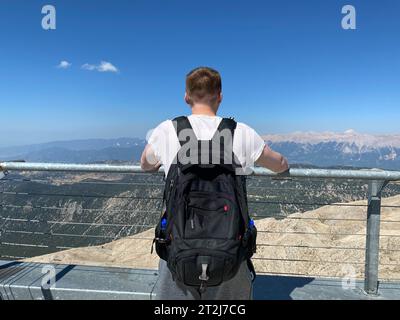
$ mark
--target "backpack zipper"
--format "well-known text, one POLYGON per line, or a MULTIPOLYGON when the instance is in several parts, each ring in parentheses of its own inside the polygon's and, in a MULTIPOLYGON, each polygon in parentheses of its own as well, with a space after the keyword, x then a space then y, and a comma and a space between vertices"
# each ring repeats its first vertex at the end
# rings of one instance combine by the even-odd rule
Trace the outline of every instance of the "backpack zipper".
MULTIPOLYGON (((190 226, 192 230, 193 230, 195 226, 194 225, 194 212, 192 208, 192 211, 190 213, 190 226)), ((189 201, 185 200, 185 212, 187 213, 189 209, 188 202, 189 201)))
POLYGON ((168 202, 170 201, 171 193, 172 189, 174 185, 174 179, 171 179, 170 182, 169 186, 168 195, 166 201, 168 202))

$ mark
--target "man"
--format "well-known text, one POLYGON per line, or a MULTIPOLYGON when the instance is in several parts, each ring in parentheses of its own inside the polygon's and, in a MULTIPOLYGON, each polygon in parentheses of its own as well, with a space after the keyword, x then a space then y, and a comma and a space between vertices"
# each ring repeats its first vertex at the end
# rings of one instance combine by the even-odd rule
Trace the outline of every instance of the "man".
MULTIPOLYGON (((201 67, 193 70, 186 76, 186 90, 184 99, 191 108, 191 114, 188 119, 198 140, 211 140, 223 118, 216 115, 222 100, 222 88, 220 75, 217 71, 207 67, 201 67)), ((252 277, 246 262, 242 264, 236 276, 218 286, 209 288, 201 297, 196 290, 174 281, 165 261, 160 258, 159 273, 159 278, 155 288, 156 299, 252 299, 252 277)), ((256 164, 279 173, 287 171, 289 167, 286 159, 280 154, 271 150, 254 130, 245 124, 238 122, 233 137, 233 152, 243 169, 247 169, 256 164)), ((156 127, 151 134, 141 158, 141 168, 146 171, 155 172, 163 165, 166 176, 181 146, 174 125, 171 120, 166 120, 156 127)))

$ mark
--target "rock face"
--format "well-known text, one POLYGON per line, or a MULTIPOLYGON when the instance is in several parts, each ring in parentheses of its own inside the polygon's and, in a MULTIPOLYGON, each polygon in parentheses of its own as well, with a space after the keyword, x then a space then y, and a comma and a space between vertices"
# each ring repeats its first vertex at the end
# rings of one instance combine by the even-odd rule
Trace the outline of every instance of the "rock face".
MULTIPOLYGON (((335 277, 363 277, 365 254, 366 212, 366 201, 357 201, 352 203, 325 206, 305 213, 294 213, 283 219, 268 218, 256 220, 256 225, 259 232, 257 253, 253 259, 257 272, 262 273, 297 274, 301 275, 335 277)), ((28 259, 25 261, 36 262, 93 265, 157 269, 158 259, 156 253, 150 254, 151 245, 154 229, 150 229, 141 233, 99 246, 72 249, 28 259)), ((400 196, 382 199, 381 235, 380 240, 380 264, 379 275, 380 279, 400 279, 400 196)))

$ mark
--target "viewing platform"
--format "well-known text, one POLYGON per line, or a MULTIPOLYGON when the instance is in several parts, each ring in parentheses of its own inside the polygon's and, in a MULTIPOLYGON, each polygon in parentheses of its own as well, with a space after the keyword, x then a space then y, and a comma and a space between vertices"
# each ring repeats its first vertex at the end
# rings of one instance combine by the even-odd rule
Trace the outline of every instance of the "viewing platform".
MULTIPOLYGON (((88 299, 93 300, 111 299, 122 300, 132 300, 139 299, 143 300, 156 299, 156 295, 153 290, 157 280, 157 270, 87 266, 71 265, 56 265, 56 284, 54 288, 44 289, 42 285, 43 274, 42 269, 47 264, 0 261, 0 298, 4 300, 84 300, 88 299)), ((331 300, 342 299, 378 300, 385 299, 400 299, 400 282, 381 282, 379 288, 379 295, 370 295, 365 293, 362 281, 356 281, 354 288, 344 288, 341 279, 267 275, 258 275, 254 285, 254 300, 300 300, 327 299, 331 300)))
MULTIPOLYGON (((157 280, 157 256, 150 254, 152 229, 162 211, 163 173, 150 174, 133 165, 75 164, 5 162, 0 165, 0 299, 155 299, 154 287, 157 280), (52 267, 56 281, 50 289, 45 281, 52 267)), ((289 175, 281 176, 265 169, 255 168, 248 180, 248 192, 249 206, 259 232, 256 254, 253 259, 257 273, 254 289, 254 299, 400 299, 400 195, 400 171, 321 169, 291 169, 289 175)))

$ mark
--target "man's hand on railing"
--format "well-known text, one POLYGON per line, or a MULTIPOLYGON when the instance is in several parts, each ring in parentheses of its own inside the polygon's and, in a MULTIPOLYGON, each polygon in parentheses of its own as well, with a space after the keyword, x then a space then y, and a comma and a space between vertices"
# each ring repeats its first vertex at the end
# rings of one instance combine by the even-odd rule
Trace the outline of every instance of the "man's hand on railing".
POLYGON ((290 168, 288 168, 288 169, 280 173, 279 173, 273 177, 272 176, 272 180, 292 180, 292 178, 290 176, 290 168))
POLYGON ((147 144, 142 154, 141 159, 141 168, 145 171, 151 173, 157 172, 161 166, 160 162, 157 158, 150 144, 147 144))

